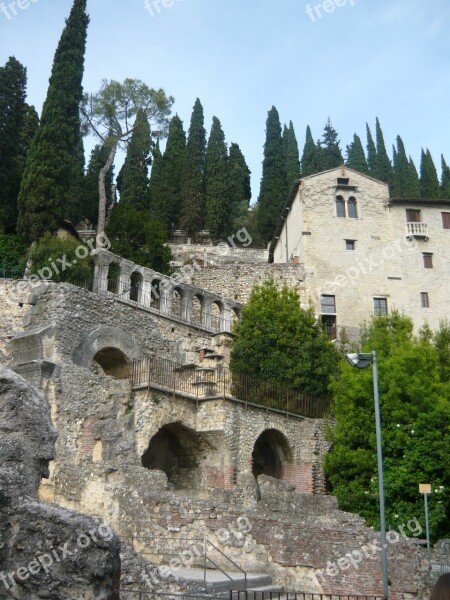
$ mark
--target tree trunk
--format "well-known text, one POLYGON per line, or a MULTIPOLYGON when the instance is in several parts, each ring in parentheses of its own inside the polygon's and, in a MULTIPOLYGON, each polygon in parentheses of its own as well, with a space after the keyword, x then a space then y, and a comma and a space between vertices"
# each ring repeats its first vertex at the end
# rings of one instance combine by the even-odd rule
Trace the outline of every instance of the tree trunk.
POLYGON ((112 146, 106 163, 99 172, 99 212, 98 217, 97 238, 96 247, 103 247, 106 219, 106 213, 107 197, 105 183, 105 179, 108 172, 111 168, 114 161, 117 149, 117 143, 112 146))

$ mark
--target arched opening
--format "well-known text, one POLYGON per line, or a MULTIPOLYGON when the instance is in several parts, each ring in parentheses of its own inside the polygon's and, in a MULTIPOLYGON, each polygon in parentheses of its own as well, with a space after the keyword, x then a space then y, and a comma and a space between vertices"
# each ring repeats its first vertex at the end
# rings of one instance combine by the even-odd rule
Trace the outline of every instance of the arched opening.
POLYGON ((151 302, 150 304, 152 308, 154 308, 158 310, 160 309, 161 301, 161 281, 158 279, 154 279, 151 283, 151 302))
POLYGON ((119 294, 120 273, 121 275, 120 265, 117 263, 111 263, 108 270, 107 291, 115 294, 119 294))
POLYGON ((336 216, 339 218, 344 218, 345 216, 345 207, 344 198, 341 196, 337 196, 336 199, 336 216))
POLYGON ((203 296, 199 295, 195 295, 192 300, 192 313, 191 322, 196 325, 202 325, 203 319, 203 308, 204 302, 203 296))
POLYGON ((148 469, 155 469, 164 471, 175 490, 196 490, 205 489, 207 485, 202 469, 202 464, 213 447, 207 441, 204 436, 186 427, 180 423, 176 422, 163 426, 152 438, 147 449, 142 456, 142 466, 148 469))
POLYGON ((222 316, 223 306, 221 302, 217 301, 212 303, 211 308, 211 325, 213 330, 217 331, 221 331, 223 329, 221 321, 222 316))
POLYGON ((239 321, 240 317, 240 312, 238 308, 234 307, 231 311, 231 331, 233 331, 233 329, 237 322, 239 321))
POLYGON ((252 454, 252 472, 255 478, 262 474, 277 478, 282 478, 283 464, 292 463, 292 452, 287 439, 282 433, 274 429, 267 429, 258 438, 255 443, 252 454))
POLYGON ((351 218, 357 218, 357 203, 355 198, 351 197, 348 201, 347 206, 348 217, 351 218))
POLYGON ((143 282, 143 278, 141 274, 137 272, 133 272, 130 279, 130 300, 137 303, 141 302, 143 282))
POLYGON ((172 316, 177 318, 181 318, 182 314, 183 291, 182 288, 174 288, 172 295, 172 316))
POLYGON ((128 363, 130 362, 124 353, 117 348, 111 347, 106 347, 96 353, 92 361, 92 371, 98 374, 104 373, 103 374, 115 377, 117 379, 126 379, 128 376, 128 363))

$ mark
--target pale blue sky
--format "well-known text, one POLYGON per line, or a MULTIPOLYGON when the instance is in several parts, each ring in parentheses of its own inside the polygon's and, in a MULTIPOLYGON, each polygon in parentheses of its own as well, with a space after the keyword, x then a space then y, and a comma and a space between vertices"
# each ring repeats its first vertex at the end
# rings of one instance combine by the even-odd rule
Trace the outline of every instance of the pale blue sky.
MULTIPOLYGON (((421 146, 429 147, 439 171, 441 152, 450 160, 450 2, 445 0, 326 0, 335 10, 312 20, 306 13, 307 0, 173 0, 173 5, 164 8, 162 0, 157 11, 158 0, 148 0, 154 16, 144 7, 144 0, 87 0, 90 17, 84 86, 87 92, 97 91, 102 79, 140 78, 152 87, 161 87, 175 98, 174 110, 182 119, 187 130, 193 104, 197 95, 203 103, 208 131, 214 114, 220 119, 228 142, 239 142, 252 172, 253 201, 258 195, 267 112, 272 105, 276 106, 283 122, 293 121, 301 150, 303 146, 306 125, 310 123, 315 138, 319 138, 328 115, 339 133, 343 151, 356 131, 365 140, 365 121, 374 128, 376 115, 380 118, 388 150, 398 134, 402 135, 406 148, 418 166, 421 146)), ((28 9, 16 9, 16 17, 8 8, 10 19, 0 11, 0 64, 13 54, 29 69, 28 101, 40 111, 46 92, 54 51, 73 0, 30 0, 28 9)), ((323 6, 324 1, 311 0, 310 6, 323 6)))

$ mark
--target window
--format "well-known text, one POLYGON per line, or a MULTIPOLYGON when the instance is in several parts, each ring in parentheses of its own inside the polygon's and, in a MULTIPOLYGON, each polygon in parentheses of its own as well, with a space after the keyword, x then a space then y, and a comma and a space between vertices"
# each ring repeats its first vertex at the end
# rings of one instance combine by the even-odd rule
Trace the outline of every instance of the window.
POLYGON ((443 228, 446 229, 450 229, 450 213, 448 212, 441 212, 442 216, 443 228))
POLYGON ((349 218, 357 218, 357 211, 356 200, 353 196, 348 200, 347 207, 347 213, 349 218))
POLYGON ((423 253, 424 268, 433 268, 433 254, 431 253, 423 253))
POLYGON ((421 221, 421 211, 416 209, 406 209, 406 219, 408 223, 412 222, 416 223, 420 223, 421 221))
POLYGON ((385 316, 388 314, 387 305, 387 298, 374 298, 374 315, 377 316, 385 316))
POLYGON ((355 240, 345 240, 346 248, 346 250, 351 251, 355 250, 355 240))
POLYGON ((428 292, 421 292, 420 294, 421 302, 421 306, 424 308, 428 308, 429 306, 429 297, 428 292))
POLYGON ((345 185, 345 186, 349 184, 349 178, 337 178, 337 185, 345 185))
POLYGON ((321 315, 322 322, 322 326, 328 337, 332 340, 337 338, 336 315, 321 315))
POLYGON ((329 295, 322 295, 321 298, 321 312, 324 313, 328 314, 332 314, 336 313, 336 309, 335 296, 329 295))
POLYGON ((336 201, 336 214, 338 218, 344 218, 345 216, 345 209, 344 200, 342 196, 337 196, 336 201))

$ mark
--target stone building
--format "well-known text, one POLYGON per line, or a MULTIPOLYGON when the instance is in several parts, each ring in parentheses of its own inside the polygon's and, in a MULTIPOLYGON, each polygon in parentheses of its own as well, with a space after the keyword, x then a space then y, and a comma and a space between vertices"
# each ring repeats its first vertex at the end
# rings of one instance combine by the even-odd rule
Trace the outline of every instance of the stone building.
POLYGON ((305 303, 312 302, 332 337, 337 337, 343 328, 349 336, 355 335, 360 324, 375 314, 389 314, 395 309, 413 318, 416 330, 426 322, 434 329, 439 327, 439 322, 450 315, 450 303, 447 292, 450 275, 450 200, 406 199, 390 198, 388 185, 344 166, 304 178, 296 182, 284 207, 269 249, 269 262, 273 264, 298 265, 304 273, 302 298, 305 303))

